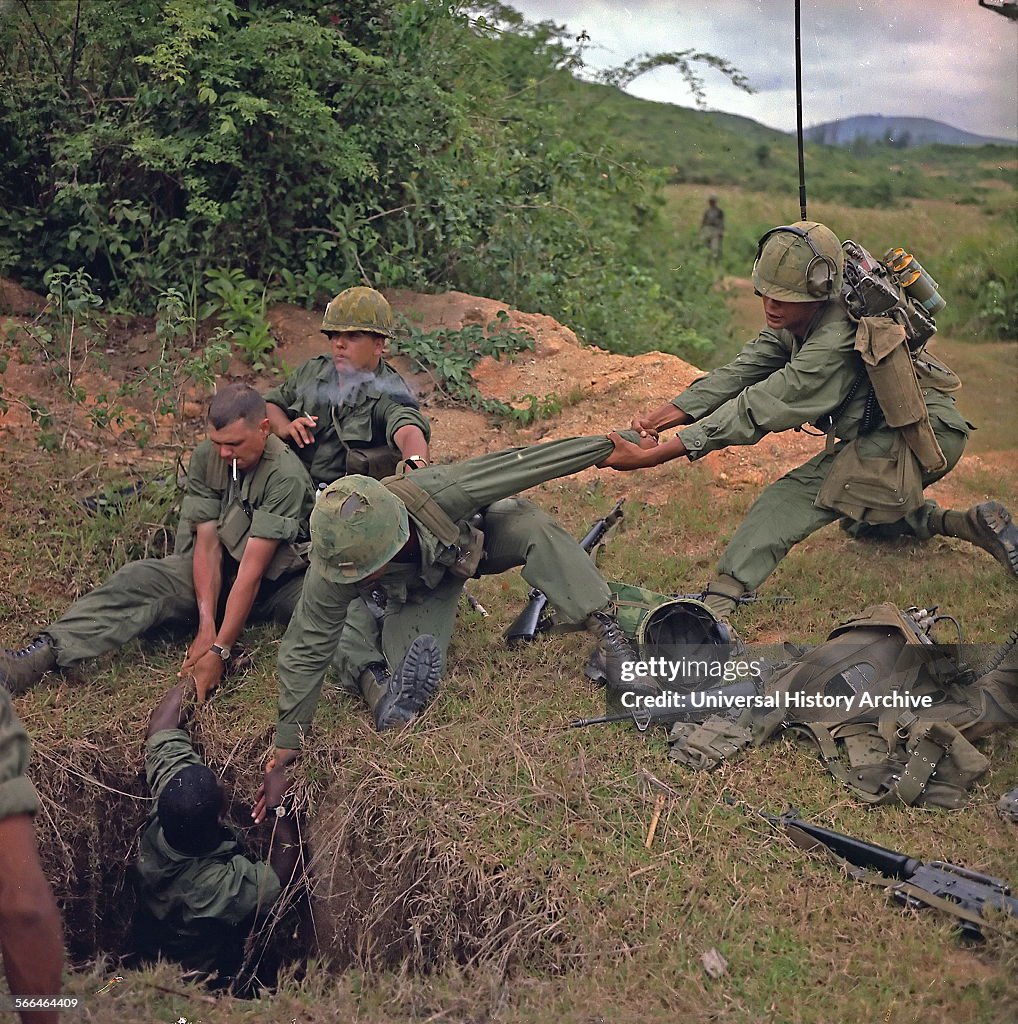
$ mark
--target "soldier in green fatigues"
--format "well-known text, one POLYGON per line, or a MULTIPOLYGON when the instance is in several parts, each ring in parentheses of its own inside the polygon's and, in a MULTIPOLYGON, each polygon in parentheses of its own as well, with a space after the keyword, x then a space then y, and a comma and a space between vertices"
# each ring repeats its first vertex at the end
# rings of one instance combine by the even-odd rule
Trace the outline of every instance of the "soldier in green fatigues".
POLYGON ((371 288, 355 287, 338 294, 326 308, 321 330, 331 342, 332 354, 314 357, 297 368, 283 384, 265 393, 272 433, 296 447, 316 486, 323 486, 348 473, 362 473, 380 478, 392 472, 400 458, 419 465, 427 463, 430 426, 401 376, 382 357, 386 342, 395 336, 394 318, 389 304, 381 294, 371 288))
POLYGON ((287 762, 277 761, 266 770, 261 792, 275 827, 269 862, 256 862, 246 856, 235 833, 220 822, 226 798, 218 779, 197 754, 185 726, 190 711, 185 706, 185 683, 171 688, 151 715, 145 743, 145 773, 154 804, 141 839, 137 862, 140 911, 136 934, 142 956, 164 955, 193 970, 233 976, 241 964, 245 941, 253 926, 266 919, 302 861, 301 837, 295 810, 283 801, 290 782, 286 776, 287 762))
POLYGON ((314 500, 310 478, 297 456, 269 432, 264 400, 248 385, 231 385, 218 391, 209 406, 209 438, 197 447, 190 461, 175 554, 159 559, 146 559, 125 565, 100 587, 77 601, 39 637, 22 650, 0 652, 0 667, 14 693, 27 689, 53 667, 67 667, 120 646, 159 623, 197 620, 197 630, 180 673, 193 675, 202 699, 221 679, 233 645, 249 618, 287 622, 296 604, 307 560, 298 543, 306 542, 308 517, 314 500))
POLYGON ((300 602, 283 641, 278 662, 280 688, 276 745, 284 753, 299 749, 310 728, 325 673, 340 633, 339 650, 348 674, 358 680, 380 730, 411 720, 434 697, 466 577, 499 573, 520 565, 528 583, 543 590, 564 620, 579 624, 598 637, 613 665, 636 657, 615 620, 609 588, 582 547, 548 515, 529 501, 510 496, 542 482, 574 473, 600 462, 612 452, 614 443, 603 435, 565 440, 478 456, 458 464, 417 469, 388 485, 355 475, 335 482, 320 495, 311 519, 312 544, 311 563, 300 602), (368 606, 374 606, 381 619, 376 623, 368 606), (483 522, 471 522, 481 512, 483 522))
POLYGON ((717 205, 717 195, 710 195, 708 199, 708 205, 703 214, 701 222, 701 238, 714 261, 720 261, 722 254, 725 218, 722 209, 717 205))
MULTIPOLYGON (((39 808, 39 801, 32 783, 24 776, 29 754, 29 738, 14 713, 6 690, 0 684, 0 949, 11 995, 59 997, 63 954, 62 933, 59 913, 39 859, 32 821, 39 808)), ((21 1012, 23 1024, 57 1024, 58 1011, 44 1009, 21 1012)))
MULTIPOLYGON (((764 581, 793 545, 842 515, 817 501, 841 449, 858 438, 858 454, 869 460, 888 456, 900 442, 899 432, 882 422, 872 428, 864 424, 871 389, 856 344, 857 326, 840 300, 845 255, 837 237, 821 223, 801 222, 769 231, 760 241, 753 271, 754 288, 762 298, 767 326, 732 362, 703 376, 672 401, 634 419, 633 426, 650 437, 673 425, 683 427, 675 437, 648 451, 619 439, 605 466, 621 471, 658 465, 682 456, 695 460, 712 451, 735 445, 753 445, 768 434, 813 423, 829 433, 828 449, 769 486, 756 501, 724 551, 704 600, 718 616, 728 617, 741 597, 764 581)), ((1018 530, 1000 502, 986 502, 961 513, 922 499, 910 513, 879 526, 843 521, 853 535, 908 536, 924 539, 937 535, 960 537, 988 551, 1013 575, 1018 577, 1018 530)), ((948 472, 961 456, 971 427, 958 412, 952 396, 938 388, 942 377, 917 361, 916 367, 930 426, 943 454, 943 467, 921 475, 924 488, 948 472)))

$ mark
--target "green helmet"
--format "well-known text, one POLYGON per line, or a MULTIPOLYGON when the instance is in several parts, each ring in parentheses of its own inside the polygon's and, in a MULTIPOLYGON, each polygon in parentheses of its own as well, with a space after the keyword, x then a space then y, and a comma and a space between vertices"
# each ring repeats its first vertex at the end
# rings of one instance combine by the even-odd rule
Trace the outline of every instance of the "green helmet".
POLYGON ((334 583, 353 584, 361 581, 393 559, 410 537, 408 517, 406 506, 380 482, 372 478, 358 475, 348 475, 333 482, 318 495, 310 517, 312 547, 310 557, 311 563, 326 580, 334 583))
POLYGON ((836 235, 824 225, 816 222, 800 221, 791 225, 775 227, 760 239, 752 274, 755 291, 763 296, 786 302, 810 302, 837 297, 841 293, 844 264, 844 252, 836 235))
POLYGON ((320 330, 325 333, 359 331, 376 333, 391 339, 395 337, 395 321, 391 307, 383 295, 372 288, 358 286, 347 289, 335 296, 327 306, 320 330))

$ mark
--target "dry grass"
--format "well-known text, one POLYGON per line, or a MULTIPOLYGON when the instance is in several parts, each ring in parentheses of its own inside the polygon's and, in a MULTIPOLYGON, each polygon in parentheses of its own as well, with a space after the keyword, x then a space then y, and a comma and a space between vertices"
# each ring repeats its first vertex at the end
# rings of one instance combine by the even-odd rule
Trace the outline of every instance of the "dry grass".
MULTIPOLYGON (((38 828, 48 870, 65 912, 72 956, 84 972, 69 976, 66 989, 88 1000, 88 1020, 317 1021, 714 1021, 919 1020, 942 1022, 1009 1020, 1018 999, 1014 928, 982 947, 959 948, 948 921, 933 913, 902 912, 878 891, 853 883, 828 863, 805 854, 741 806, 776 809, 793 802, 811 819, 926 858, 943 857, 992 874, 1015 878, 1014 831, 991 810, 998 793, 1018 783, 1018 743, 1011 733, 984 743, 994 765, 961 812, 859 808, 819 766, 812 751, 782 740, 706 776, 689 773, 669 762, 662 732, 643 736, 621 727, 568 731, 564 723, 599 709, 599 697, 580 680, 587 644, 581 636, 554 637, 513 653, 500 646, 500 632, 518 608, 526 587, 515 574, 471 584, 492 618, 463 610, 441 698, 417 726, 397 736, 377 736, 360 706, 334 690, 327 692, 300 778, 309 806, 319 955, 269 999, 215 999, 184 984, 170 968, 120 972, 126 980, 101 997, 94 993, 115 968, 92 959, 122 951, 133 902, 129 873, 134 837, 148 810, 141 775, 141 739, 150 709, 173 678, 181 641, 143 642, 84 669, 81 679, 53 679, 16 702, 36 744, 32 771, 45 801, 38 828), (700 959, 715 948, 729 963, 721 979, 707 976, 700 959), (660 812, 651 849, 644 845, 655 810, 660 812)), ((829 529, 787 559, 770 589, 796 597, 794 606, 763 601, 745 610, 742 626, 751 639, 782 630, 808 640, 878 595, 903 602, 936 592, 943 608, 962 618, 974 639, 991 639, 1014 604, 1014 588, 995 565, 950 543, 929 555, 929 578, 906 546, 870 549, 829 529)), ((696 476, 677 483, 673 509, 633 506, 601 563, 607 574, 680 590, 710 566, 724 537, 713 536, 716 521, 734 522, 749 496, 717 492, 709 514, 698 512, 696 476), (697 552, 689 562, 666 557, 677 545, 697 552)), ((244 826, 273 724, 275 630, 252 631, 254 667, 199 714, 194 733, 235 797, 230 820, 244 826)), ((20 640, 23 607, 38 624, 64 606, 65 570, 39 556, 55 535, 86 529, 67 509, 32 536, 2 547, 0 570, 15 586, 2 618, 4 641, 20 640), (24 564, 46 567, 26 578, 24 564)), ((545 497, 577 533, 605 504, 598 491, 558 483, 545 497)), ((63 492, 36 473, 38 484, 4 498, 8 529, 63 492)), ((119 535, 146 530, 145 522, 108 524, 119 535)), ((268 834, 250 829, 251 847, 264 855, 268 834)), ((57 460, 48 478, 66 476, 57 460)))
MULTIPOLYGON (((299 775, 313 860, 316 957, 296 963, 273 995, 249 1001, 215 996, 185 983, 173 966, 124 971, 114 959, 125 950, 134 901, 129 868, 149 804, 141 773, 143 736, 150 710, 173 679, 185 644, 180 636, 144 640, 67 676, 52 678, 15 703, 35 743, 31 770, 45 805, 37 824, 46 867, 64 912, 72 965, 64 989, 85 1001, 87 1021, 309 1022, 425 1021, 590 1024, 683 1020, 693 1022, 1011 1022, 1018 1011, 1018 934, 1012 921, 982 946, 960 946, 947 919, 933 912, 901 911, 877 889, 855 884, 827 861, 805 854, 748 809, 796 805, 811 820, 926 859, 942 858, 1018 882, 1014 827, 995 816, 995 798, 1018 783, 1018 735, 1001 732, 981 744, 992 765, 961 811, 861 807, 821 768, 812 749, 781 739, 709 774, 692 774, 669 761, 663 731, 643 735, 621 726, 567 731, 573 718, 600 713, 602 700, 581 678, 588 645, 582 636, 553 637, 513 652, 501 645, 501 632, 520 608, 527 587, 515 573, 470 584, 491 618, 463 609, 442 691, 425 718, 403 734, 379 736, 359 703, 327 689, 299 775), (701 959, 714 949, 728 962, 722 977, 708 976, 701 959), (125 980, 97 994, 118 972, 125 980)), ((1018 619, 1015 585, 989 557, 953 540, 864 544, 828 527, 794 550, 737 624, 747 641, 813 641, 871 602, 934 605, 962 620, 971 642, 999 642, 1018 619)), ((76 500, 106 474, 97 455, 53 455, 12 447, 1 451, 0 528, 0 643, 19 645, 125 560, 155 550, 164 540, 165 500, 130 506, 115 519, 84 517, 76 500)), ((758 489, 721 485, 700 466, 659 473, 668 505, 627 504, 626 520, 601 558, 605 575, 670 592, 696 589, 708 579, 721 549, 758 489)), ((197 715, 193 733, 234 799, 228 815, 259 857, 267 853, 271 834, 248 826, 250 806, 273 735, 277 630, 249 630, 253 666, 197 715)), ((969 458, 939 486, 942 500, 965 504, 992 496, 1018 506, 1014 392, 1000 383, 997 347, 957 352, 969 362, 960 406, 973 420, 988 414, 994 427, 975 436, 969 458)), ((545 487, 537 498, 577 534, 612 504, 598 487, 566 481, 545 487)), ((729 200, 729 214, 762 216, 754 196, 729 200)), ((883 238, 907 223, 879 218, 862 226, 883 238)), ((918 247, 934 228, 909 216, 910 237, 918 247)))

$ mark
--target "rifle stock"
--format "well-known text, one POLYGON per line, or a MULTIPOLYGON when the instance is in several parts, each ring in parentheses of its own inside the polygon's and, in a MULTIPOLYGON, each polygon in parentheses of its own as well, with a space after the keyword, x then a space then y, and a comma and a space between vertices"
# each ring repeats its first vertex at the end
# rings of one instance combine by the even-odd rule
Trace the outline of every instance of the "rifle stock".
MULTIPOLYGON (((533 641, 538 633, 547 631, 550 625, 547 615, 548 597, 539 588, 534 588, 529 592, 527 603, 505 632, 505 642, 511 647, 523 643, 533 641)), ((594 523, 580 542, 581 548, 589 554, 604 538, 615 523, 623 517, 623 505, 626 499, 621 497, 605 517, 594 523)))

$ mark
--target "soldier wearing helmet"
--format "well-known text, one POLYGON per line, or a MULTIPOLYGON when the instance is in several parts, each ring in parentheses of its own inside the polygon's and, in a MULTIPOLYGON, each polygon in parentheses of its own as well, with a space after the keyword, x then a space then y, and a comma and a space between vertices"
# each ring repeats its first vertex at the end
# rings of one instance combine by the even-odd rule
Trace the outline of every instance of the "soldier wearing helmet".
POLYGON ((621 665, 637 658, 615 619, 610 589, 578 542, 536 505, 512 495, 542 482, 575 473, 606 458, 614 443, 602 434, 482 455, 456 464, 422 468, 383 483, 360 475, 336 480, 320 494, 311 518, 312 553, 300 602, 280 647, 278 666, 280 689, 276 740, 278 757, 300 748, 309 731, 325 672, 339 646, 335 662, 345 680, 356 680, 380 730, 410 722, 435 696, 465 580, 468 576, 494 574, 522 565, 524 578, 547 595, 560 617, 594 634, 607 658, 607 682, 612 691, 659 692, 653 684, 621 684, 621 665))
MULTIPOLYGON (((899 517, 893 508, 881 519, 864 515, 857 520, 817 503, 837 456, 856 438, 859 457, 874 466, 882 461, 895 471, 901 433, 867 413, 872 389, 856 346, 857 326, 840 299, 845 255, 837 236, 822 223, 803 221, 770 230, 760 239, 753 268, 753 286, 762 299, 766 328, 729 363, 703 376, 672 401, 634 418, 632 426, 651 438, 669 427, 682 427, 676 436, 647 451, 616 437, 616 448, 603 466, 625 471, 657 465, 684 456, 691 461, 725 447, 755 444, 768 434, 814 424, 829 436, 825 450, 766 488, 732 537, 707 588, 705 601, 722 619, 730 614, 744 595, 763 583, 792 546, 839 517, 845 530, 856 536, 955 536, 982 547, 1002 563, 1012 576, 1018 576, 1018 532, 1007 510, 997 502, 986 502, 964 511, 947 510, 917 495, 916 507, 899 517)), ((943 454, 943 465, 935 471, 922 471, 921 486, 926 487, 952 469, 962 454, 971 426, 958 413, 952 396, 932 382, 922 384, 930 425, 943 454)), ((897 481, 881 480, 881 487, 892 488, 897 481)))
POLYGON ((390 305, 380 293, 368 287, 352 287, 338 294, 327 306, 320 329, 331 343, 331 353, 312 358, 297 368, 283 384, 265 393, 271 432, 294 446, 318 487, 351 472, 381 477, 391 474, 399 460, 410 460, 411 467, 427 464, 430 427, 402 377, 382 358, 387 341, 395 337, 395 322, 390 305))

